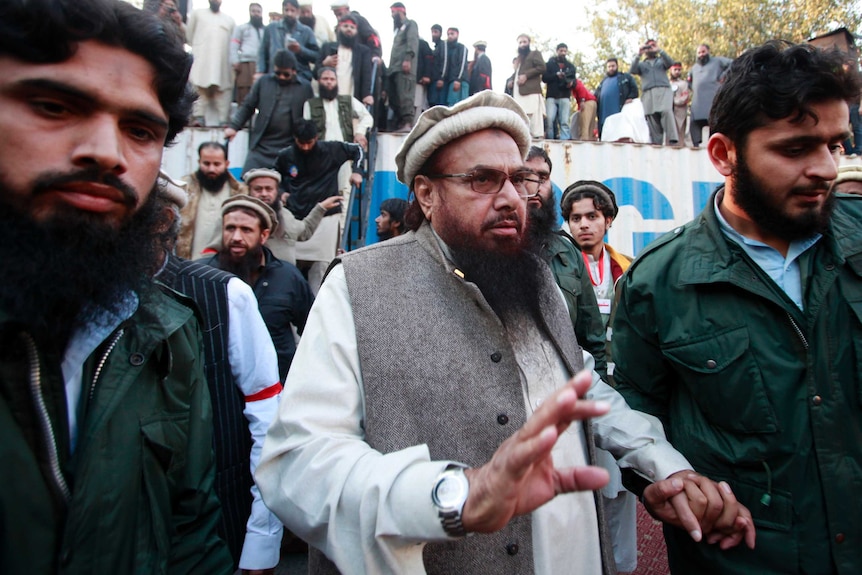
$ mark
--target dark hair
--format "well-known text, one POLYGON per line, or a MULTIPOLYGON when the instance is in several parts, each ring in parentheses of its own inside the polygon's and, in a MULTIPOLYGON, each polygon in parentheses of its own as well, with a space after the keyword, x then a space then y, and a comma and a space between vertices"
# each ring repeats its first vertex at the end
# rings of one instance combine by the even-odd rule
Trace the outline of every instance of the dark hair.
POLYGON ((282 8, 283 8, 288 5, 292 5, 294 7, 298 9, 299 7, 298 0, 283 0, 282 4, 282 8))
POLYGON ((438 24, 435 24, 431 26, 431 30, 437 30, 441 32, 442 34, 442 26, 438 24))
POLYGON ((117 0, 1 0, 0 5, 0 55, 36 64, 63 62, 71 58, 80 42, 94 40, 112 46, 121 47, 147 60, 154 69, 156 91, 160 104, 168 118, 166 144, 170 144, 187 123, 196 94, 187 81, 193 57, 185 52, 177 33, 154 15, 117 0))
POLYGON ((293 130, 293 136, 296 141, 305 142, 309 142, 318 136, 318 131, 316 123, 314 121, 305 119, 299 119, 294 123, 293 130))
POLYGON ((198 148, 198 157, 200 157, 202 150, 207 149, 216 149, 221 150, 226 160, 228 155, 228 151, 225 145, 219 142, 215 141, 209 141, 201 144, 198 148))
POLYGON ((396 222, 400 225, 401 231, 404 231, 405 223, 405 212, 408 207, 408 202, 399 198, 390 198, 383 201, 380 206, 380 211, 386 211, 390 216, 390 220, 396 222))
POLYGON ((526 157, 526 161, 528 161, 536 158, 540 158, 546 162, 548 166, 549 172, 552 171, 552 163, 546 151, 541 147, 535 146, 531 146, 526 157))
POLYGON ((567 187, 562 196, 561 203, 561 212, 564 219, 568 220, 574 202, 584 199, 592 199, 597 210, 601 212, 607 218, 615 218, 618 212, 618 209, 614 192, 609 188, 600 182, 591 180, 582 180, 574 183, 567 187))
POLYGON ((709 52, 711 49, 709 45, 710 44, 702 43, 698 45, 706 48, 709 52))
POLYGON ((606 64, 612 62, 618 64, 618 59, 614 57, 613 57, 606 59, 606 64))
POLYGON ((456 27, 450 27, 447 29, 447 33, 449 31, 454 31, 460 33, 459 29, 456 27))
POLYGON ((860 91, 860 79, 854 65, 846 67, 847 56, 835 50, 823 50, 808 44, 793 44, 784 41, 774 40, 761 46, 748 50, 735 60, 727 71, 724 82, 719 89, 712 106, 709 119, 710 133, 722 133, 743 148, 750 132, 773 121, 789 118, 791 122, 800 122, 807 116, 819 120, 811 108, 812 104, 833 100, 858 100, 860 91))
POLYGON ((273 56, 273 67, 276 68, 297 70, 297 59, 291 52, 280 48, 273 56))
POLYGON ((568 47, 566 43, 561 42, 556 46, 556 50, 558 50, 562 48, 564 48, 568 49, 568 47))

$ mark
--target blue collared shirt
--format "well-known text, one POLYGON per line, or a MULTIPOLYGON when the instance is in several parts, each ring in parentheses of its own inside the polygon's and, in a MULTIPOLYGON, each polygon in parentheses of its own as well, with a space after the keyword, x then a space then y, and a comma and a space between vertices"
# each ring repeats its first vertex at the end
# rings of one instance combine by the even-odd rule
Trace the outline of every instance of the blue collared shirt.
POLYGON ((716 194, 714 208, 717 219, 724 235, 739 245, 749 256, 788 296, 795 303, 799 309, 804 309, 803 294, 800 265, 799 260, 800 256, 819 241, 822 235, 818 233, 808 238, 790 242, 786 256, 782 256, 778 250, 762 242, 747 237, 739 233, 725 220, 719 209, 719 199, 722 194, 716 194))

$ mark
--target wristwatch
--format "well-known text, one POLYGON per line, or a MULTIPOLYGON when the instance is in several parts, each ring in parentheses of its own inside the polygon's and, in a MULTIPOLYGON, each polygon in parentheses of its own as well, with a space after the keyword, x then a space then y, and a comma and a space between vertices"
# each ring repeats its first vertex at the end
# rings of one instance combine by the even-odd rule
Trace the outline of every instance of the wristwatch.
POLYGON ((469 483, 464 472, 465 467, 457 465, 449 465, 436 479, 431 495, 433 503, 437 509, 444 530, 450 537, 463 537, 467 535, 462 522, 461 512, 469 494, 469 483))

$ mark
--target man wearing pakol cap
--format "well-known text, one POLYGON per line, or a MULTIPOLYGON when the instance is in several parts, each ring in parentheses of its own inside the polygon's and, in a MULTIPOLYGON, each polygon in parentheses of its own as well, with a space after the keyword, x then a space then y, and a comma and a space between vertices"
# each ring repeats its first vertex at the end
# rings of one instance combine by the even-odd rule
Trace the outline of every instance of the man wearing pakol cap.
POLYGON ((249 148, 243 168, 243 174, 253 168, 272 167, 279 150, 291 144, 294 123, 302 118, 303 103, 314 95, 311 86, 298 78, 296 68, 296 59, 293 54, 285 50, 279 50, 273 58, 274 71, 261 77, 254 84, 250 93, 235 113, 224 133, 226 139, 231 140, 246 124, 259 109, 259 113, 249 134, 249 148))
POLYGON ((282 178, 277 170, 264 168, 257 168, 247 172, 242 176, 248 186, 249 194, 270 206, 277 215, 277 224, 267 240, 266 245, 278 259, 296 265, 296 242, 310 239, 327 211, 341 204, 343 198, 339 196, 333 196, 322 200, 302 219, 298 219, 281 204, 279 185, 282 178))
POLYGON ((486 54, 487 42, 483 40, 473 43, 474 51, 474 58, 470 65, 470 95, 474 95, 480 91, 492 89, 492 67, 490 59, 486 54))
POLYGON ((296 345, 291 325, 301 336, 314 297, 307 283, 297 268, 291 264, 281 261, 264 245, 277 223, 277 216, 270 207, 260 200, 247 195, 239 195, 226 200, 223 205, 222 250, 203 263, 234 274, 252 287, 260 311, 277 353, 279 381, 284 381, 295 353, 296 345))
POLYGON ((387 69, 387 90, 389 101, 389 106, 394 116, 393 127, 396 131, 408 131, 412 128, 414 119, 414 103, 416 76, 418 69, 418 46, 419 42, 418 29, 416 22, 407 18, 406 9, 403 3, 397 2, 390 7, 394 28, 393 44, 390 55, 389 65, 387 69))
POLYGON ((271 23, 265 28, 257 63, 257 71, 260 75, 273 72, 275 65, 274 56, 280 50, 288 50, 296 59, 297 63, 295 67, 299 75, 306 81, 310 82, 312 78, 311 66, 316 62, 319 51, 319 45, 312 29, 298 21, 299 11, 299 5, 297 0, 283 0, 283 16, 280 21, 271 23))
POLYGON ((834 183, 834 191, 842 193, 849 193, 862 195, 862 165, 845 165, 838 168, 838 175, 834 183))
POLYGON ((408 234, 346 254, 330 271, 311 314, 276 420, 269 430, 257 479, 268 506, 313 547, 310 573, 388 573, 615 573, 592 490, 607 482, 606 472, 590 466, 593 439, 655 482, 644 498, 658 516, 671 517, 675 508, 697 540, 714 528, 715 510, 722 509, 718 528, 749 520, 730 495, 704 477, 688 472, 689 464, 668 445, 655 421, 627 409, 621 398, 595 375, 577 371, 593 363, 577 346, 565 305, 546 266, 525 242, 526 198, 537 193, 538 179, 523 164, 530 142, 526 115, 512 99, 488 90, 450 107, 433 107, 421 115, 396 158, 399 180, 408 184, 416 198, 407 212, 408 234), (701 527, 683 495, 684 486, 705 493, 714 505, 701 527))
POLYGON ((252 476, 258 462, 266 430, 275 415, 281 388, 276 352, 251 288, 237 277, 201 263, 184 260, 173 254, 181 220, 180 211, 187 203, 185 184, 174 180, 162 172, 158 183, 156 203, 159 215, 161 259, 154 279, 195 301, 203 333, 204 370, 213 406, 213 442, 216 463, 215 490, 222 508, 220 534, 227 544, 233 558, 234 569, 272 571, 278 562, 283 528, 280 521, 264 506, 252 476))

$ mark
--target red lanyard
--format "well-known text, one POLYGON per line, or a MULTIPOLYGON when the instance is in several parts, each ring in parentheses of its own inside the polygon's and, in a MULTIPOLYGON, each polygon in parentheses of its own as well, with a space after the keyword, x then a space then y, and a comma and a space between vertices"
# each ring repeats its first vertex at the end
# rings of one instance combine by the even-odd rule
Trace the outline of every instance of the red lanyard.
POLYGON ((592 285, 596 287, 602 285, 604 276, 604 268, 603 261, 604 263, 605 250, 603 249, 600 257, 598 261, 598 269, 599 279, 598 283, 594 280, 591 271, 591 265, 588 256, 584 251, 582 254, 587 272, 588 272, 592 285))

